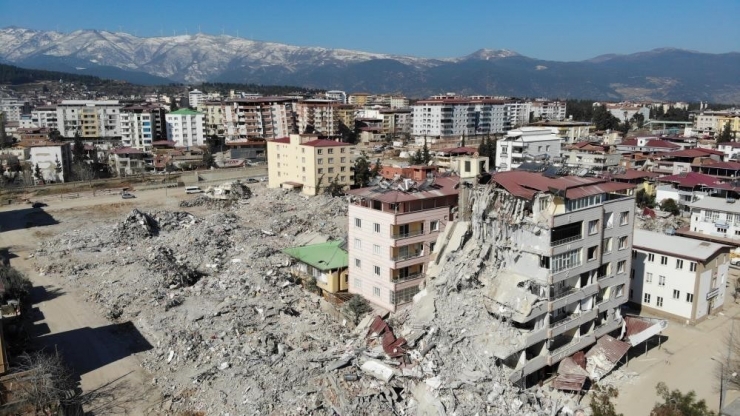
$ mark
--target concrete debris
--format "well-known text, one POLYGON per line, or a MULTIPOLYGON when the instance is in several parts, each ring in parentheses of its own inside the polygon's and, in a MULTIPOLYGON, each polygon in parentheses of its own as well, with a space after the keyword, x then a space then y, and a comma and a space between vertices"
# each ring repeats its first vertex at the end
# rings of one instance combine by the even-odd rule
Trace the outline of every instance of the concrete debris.
POLYGON ((320 195, 309 199, 290 191, 264 189, 248 198, 249 205, 233 204, 229 206, 191 205, 192 212, 148 212, 136 209, 116 223, 68 232, 40 244, 33 258, 40 271, 81 289, 112 321, 131 321, 150 345, 137 355, 162 392, 168 413, 201 412, 205 414, 388 414, 409 415, 518 414, 530 416, 568 414, 580 408, 571 395, 538 386, 526 391, 512 384, 497 355, 502 340, 490 335, 501 322, 488 313, 487 281, 507 258, 496 245, 506 245, 506 236, 488 242, 480 233, 496 225, 458 222, 445 230, 434 252, 444 252, 430 266, 430 279, 408 307, 384 320, 369 314, 352 330, 336 307, 299 286, 289 272, 290 261, 280 250, 302 239, 314 239, 318 234, 334 239, 347 238, 347 200, 320 195))

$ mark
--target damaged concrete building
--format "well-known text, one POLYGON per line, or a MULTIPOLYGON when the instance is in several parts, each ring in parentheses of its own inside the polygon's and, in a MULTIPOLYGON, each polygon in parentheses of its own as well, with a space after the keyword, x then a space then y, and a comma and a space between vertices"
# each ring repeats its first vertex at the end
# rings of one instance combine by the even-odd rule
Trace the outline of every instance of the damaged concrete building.
POLYGON ((482 348, 510 369, 510 381, 530 384, 551 376, 560 361, 590 346, 603 336, 621 330, 623 323, 620 306, 627 302, 635 204, 634 197, 627 194, 633 185, 606 181, 602 179, 560 175, 554 171, 539 172, 509 171, 494 174, 487 185, 461 188, 460 209, 461 219, 440 236, 429 267, 430 278, 438 272, 448 290, 457 290, 465 285, 482 284, 486 293, 484 303, 489 313, 499 321, 485 336, 482 348))

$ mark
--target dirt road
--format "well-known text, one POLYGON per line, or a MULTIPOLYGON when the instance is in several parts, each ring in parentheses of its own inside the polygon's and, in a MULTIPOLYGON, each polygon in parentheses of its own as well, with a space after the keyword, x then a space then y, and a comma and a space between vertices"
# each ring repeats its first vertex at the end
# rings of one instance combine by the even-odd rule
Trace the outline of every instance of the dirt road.
POLYGON ((184 193, 183 189, 169 190, 167 198, 163 190, 139 191, 135 200, 122 200, 119 195, 101 196, 83 195, 77 199, 60 200, 57 196, 45 199, 49 206, 37 210, 27 205, 4 206, 0 210, 0 248, 9 250, 11 265, 24 272, 33 281, 34 325, 33 330, 41 347, 59 350, 79 377, 83 392, 88 400, 85 407, 96 414, 147 414, 159 409, 160 394, 154 386, 151 377, 142 367, 135 353, 151 347, 131 323, 113 324, 101 315, 73 288, 65 287, 34 269, 31 255, 40 239, 74 228, 94 226, 95 222, 105 220, 142 205, 174 208, 184 193))

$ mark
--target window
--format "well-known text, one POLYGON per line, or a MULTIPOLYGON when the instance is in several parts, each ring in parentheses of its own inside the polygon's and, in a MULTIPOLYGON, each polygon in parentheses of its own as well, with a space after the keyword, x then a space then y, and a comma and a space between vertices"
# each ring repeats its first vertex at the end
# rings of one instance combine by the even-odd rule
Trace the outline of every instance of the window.
POLYGON ((635 275, 635 269, 631 269, 630 278, 630 279, 634 279, 635 275))
POLYGON ((647 258, 649 262, 654 262, 655 258, 655 255, 653 253, 649 253, 647 257, 647 258))
POLYGON ((317 159, 317 164, 323 164, 323 160, 324 159, 321 158, 317 159))
POLYGON ((334 173, 334 169, 333 167, 329 167, 328 169, 328 173, 334 173))
POLYGON ((550 257, 548 256, 540 256, 540 268, 550 269, 550 257))
POLYGON ((588 226, 588 234, 591 235, 596 234, 598 231, 599 221, 598 219, 596 220, 589 221, 588 226))
POLYGON ((361 240, 357 238, 355 238, 354 243, 354 248, 357 249, 361 249, 361 240))
POLYGON ((683 260, 681 259, 677 259, 676 262, 676 269, 682 269, 683 267, 683 260))
POLYGON ((413 298, 419 291, 418 285, 416 285, 411 287, 397 291, 389 291, 389 300, 391 304, 398 305, 410 302, 413 298))
POLYGON ((687 293, 686 296, 686 301, 691 303, 692 302, 694 297, 692 293, 687 293))
POLYGON ((331 148, 328 148, 330 149, 327 149, 328 154, 333 154, 333 150, 335 149, 331 148))
POLYGON ((355 258, 355 265, 357 268, 361 268, 361 259, 355 258))
POLYGON ((342 163, 346 163, 346 157, 341 157, 340 162, 342 163))
POLYGON ((361 288, 361 283, 362 283, 361 279, 355 277, 353 281, 354 281, 354 285, 357 289, 361 288))
POLYGON ((374 273, 376 276, 380 276, 381 272, 381 270, 379 266, 374 266, 374 273))
POLYGON ((593 246, 587 249, 587 261, 591 261, 596 260, 597 256, 596 254, 597 252, 598 246, 593 246))
POLYGON ((345 166, 341 166, 340 169, 341 172, 345 172, 346 171, 346 167, 345 166))
POLYGON ((544 198, 539 198, 539 211, 545 211, 547 208, 549 204, 549 199, 546 197, 542 197, 544 198))
POLYGON ((464 164, 464 172, 469 173, 471 170, 471 162, 469 161, 465 161, 464 164))
POLYGON ((616 287, 616 293, 615 298, 618 298, 623 296, 624 294, 624 289, 625 285, 623 284, 621 284, 616 287))
POLYGON ((620 213, 620 225, 627 225, 629 220, 629 211, 625 211, 620 213))
POLYGON ((656 298, 656 306, 658 307, 662 307, 663 305, 663 298, 659 296, 657 297, 656 298))
POLYGON ((679 299, 680 297, 680 291, 674 289, 673 292, 673 299, 679 299))
POLYGON ((334 158, 330 157, 329 159, 328 157, 328 164, 333 164, 334 162, 334 158))
POLYGON ((611 252, 612 248, 612 238, 610 237, 608 237, 604 239, 602 245, 602 253, 606 253, 611 252))
POLYGON ((340 150, 340 153, 345 153, 345 149, 346 150, 343 146, 340 150))
POLYGON ((302 163, 305 163, 305 157, 302 157, 301 160, 302 163))
POLYGON ((439 220, 432 220, 434 221, 430 221, 430 231, 433 232, 439 231, 439 220))
POLYGON ((617 263, 617 272, 618 274, 625 273, 626 269, 626 260, 622 260, 617 263))
POLYGON ((690 262, 690 270, 691 272, 695 272, 697 268, 697 263, 694 262, 690 262))
POLYGON ((649 304, 651 300, 651 295, 647 293, 644 294, 643 303, 649 304))
POLYGON ((317 152, 317 154, 321 155, 323 153, 323 149, 318 149, 317 152))
POLYGON ((668 258, 665 256, 661 256, 661 265, 667 265, 668 261, 668 258))
POLYGON ((374 296, 379 297, 381 296, 381 292, 379 287, 373 287, 373 294, 374 296))
POLYGON ((346 176, 342 175, 340 178, 340 182, 344 183, 346 180, 346 176))
POLYGON ((662 275, 659 276, 658 286, 663 287, 665 286, 665 283, 666 277, 662 275))
POLYGON ((580 249, 576 249, 554 256, 553 256, 551 264, 551 272, 555 273, 576 267, 581 265, 581 254, 580 249))
POLYGON ((604 229, 609 229, 613 228, 613 221, 614 213, 612 212, 610 212, 605 215, 604 229))
POLYGON ((627 236, 620 236, 618 242, 619 246, 619 250, 623 250, 627 248, 627 244, 628 238, 627 236))
POLYGON ((646 280, 645 278, 646 283, 652 283, 653 274, 651 273, 646 273, 646 280))
POLYGON ((380 224, 378 223, 374 223, 374 232, 376 233, 380 233, 380 224))
POLYGON ((376 254, 380 254, 381 252, 381 250, 380 245, 376 244, 374 244, 373 247, 373 253, 376 254))
POLYGON ((360 218, 355 218, 355 227, 360 228, 362 227, 361 220, 360 218))
POLYGON ((727 233, 727 228, 725 227, 717 227, 716 229, 718 233, 727 233))
POLYGON ((318 168, 318 172, 316 173, 321 174, 323 173, 323 168, 318 168))

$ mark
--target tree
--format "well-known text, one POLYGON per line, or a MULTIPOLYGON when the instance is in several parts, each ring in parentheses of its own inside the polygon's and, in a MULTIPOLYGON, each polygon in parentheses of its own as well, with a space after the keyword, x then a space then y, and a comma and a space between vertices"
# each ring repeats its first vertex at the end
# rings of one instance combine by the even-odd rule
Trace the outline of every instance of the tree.
POLYGON ((371 179, 370 163, 369 162, 366 154, 363 150, 360 155, 355 161, 354 168, 354 182, 355 186, 360 188, 368 186, 371 179))
POLYGON ((421 153, 421 159, 422 157, 421 163, 426 164, 430 162, 432 158, 428 147, 426 138, 425 138, 421 153))
POLYGON ((622 416, 622 414, 616 412, 615 406, 612 402, 613 399, 618 397, 618 390, 615 388, 610 386, 602 387, 596 383, 593 387, 592 397, 590 405, 593 412, 593 416, 622 416))
POLYGON ((647 193, 644 189, 640 189, 636 195, 636 202, 637 206, 642 208, 644 207, 653 208, 655 205, 655 196, 647 193))
POLYGON ((372 309, 366 299, 360 295, 355 294, 350 300, 343 305, 343 311, 352 321, 356 325, 358 324, 363 316, 373 310, 372 309))
POLYGON ((721 143, 730 142, 732 138, 730 122, 726 122, 720 134, 717 138, 717 143, 721 143))
POLYGON ((13 267, 9 266, 0 265, 0 281, 4 287, 6 296, 13 299, 23 299, 29 294, 32 287, 31 281, 22 273, 13 267))
POLYGON ((478 148, 478 152, 480 156, 484 156, 489 158, 489 166, 493 166, 495 162, 496 152, 496 142, 491 140, 488 136, 482 140, 478 148))
POLYGON ((34 169, 34 176, 38 184, 39 183, 44 183, 43 174, 38 164, 39 163, 36 163, 34 169))
POLYGON ((74 393, 76 383, 71 372, 65 364, 59 354, 47 354, 43 352, 35 352, 33 353, 24 353, 17 358, 17 364, 12 368, 12 372, 18 374, 18 380, 14 394, 14 399, 35 409, 35 414, 58 414, 57 410, 62 406, 74 404, 78 399, 74 393))
POLYGON ((659 396, 663 399, 664 403, 656 403, 650 414, 652 416, 713 416, 716 414, 709 410, 704 400, 696 401, 696 395, 694 391, 684 394, 677 390, 669 390, 665 383, 661 382, 656 385, 656 390, 659 396))
POLYGON ((63 167, 58 157, 58 155, 55 159, 55 171, 58 175, 59 174, 63 171, 63 167))
POLYGON ((667 199, 662 200, 660 204, 660 209, 663 211, 668 212, 675 216, 680 214, 680 209, 676 201, 671 198, 667 198, 667 199))
POLYGON ((593 113, 592 120, 597 130, 616 130, 620 123, 618 118, 617 118, 608 111, 605 106, 599 105, 594 108, 593 113))
POLYGON ((332 179, 327 187, 324 189, 324 193, 330 196, 335 197, 341 196, 345 194, 344 190, 344 186, 339 183, 339 175, 338 175, 332 179))
POLYGON ((379 176, 382 170, 382 166, 381 162, 379 158, 377 158, 375 162, 371 171, 371 179, 376 177, 379 176))
POLYGON ((76 131, 72 148, 73 163, 77 164, 82 163, 87 159, 84 144, 81 139, 79 132, 76 131))
POLYGON ((460 147, 465 147, 466 142, 465 141, 465 134, 463 133, 461 141, 461 143, 460 147))
POLYGON ((642 129, 644 125, 644 115, 640 113, 634 113, 636 114, 632 117, 632 121, 636 124, 637 129, 642 129))
POLYGON ((62 137, 60 132, 56 129, 52 129, 49 134, 49 140, 53 142, 61 141, 62 137))
POLYGON ((215 162, 215 160, 212 153, 210 149, 205 149, 202 156, 202 161, 205 168, 209 168, 213 166, 215 162))

